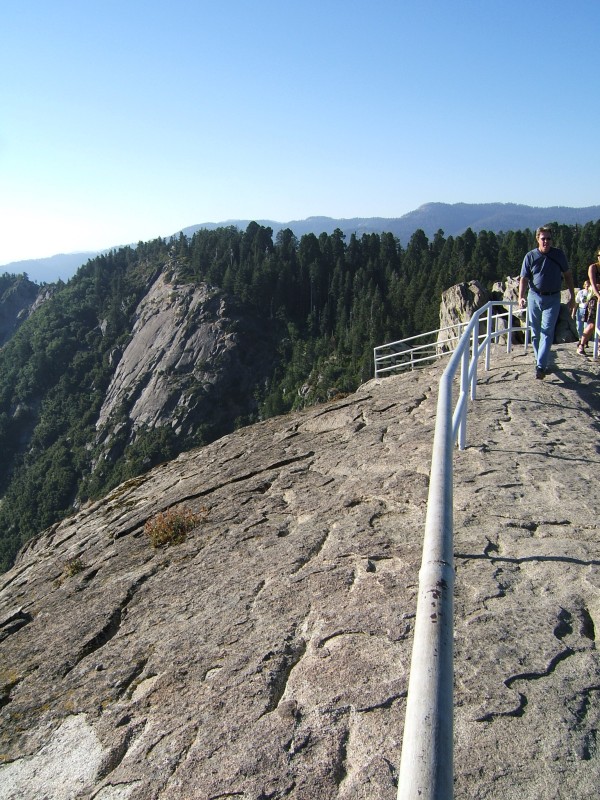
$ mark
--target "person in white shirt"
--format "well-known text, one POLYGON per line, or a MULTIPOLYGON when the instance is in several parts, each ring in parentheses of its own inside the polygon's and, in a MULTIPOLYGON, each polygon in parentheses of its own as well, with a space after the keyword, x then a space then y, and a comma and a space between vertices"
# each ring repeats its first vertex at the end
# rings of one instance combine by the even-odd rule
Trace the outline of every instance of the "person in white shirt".
POLYGON ((576 301, 577 305, 576 314, 576 324, 579 340, 582 337, 584 329, 584 323, 585 313, 590 293, 590 282, 586 279, 583 284, 583 288, 579 289, 576 295, 576 301))

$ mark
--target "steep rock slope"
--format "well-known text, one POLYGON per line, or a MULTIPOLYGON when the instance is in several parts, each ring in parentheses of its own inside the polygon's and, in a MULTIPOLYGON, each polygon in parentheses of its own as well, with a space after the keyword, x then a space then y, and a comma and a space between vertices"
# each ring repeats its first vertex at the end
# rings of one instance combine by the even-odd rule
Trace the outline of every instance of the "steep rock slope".
MULTIPOLYGON (((31 541, 0 585, 0 798, 113 799, 268 798, 395 799, 433 432, 438 368, 371 382, 344 400, 246 428, 152 470, 31 541), (187 508, 196 515, 196 524, 181 543, 155 550, 143 528, 159 512, 187 508)), ((554 373, 543 383, 534 379, 530 353, 495 354, 469 418, 468 449, 455 455, 456 660, 456 796, 484 798, 593 798, 599 785, 600 661, 595 643, 600 613, 600 573, 597 493, 588 483, 590 463, 598 463, 598 366, 559 345, 554 373)))
POLYGON ((220 291, 203 284, 182 283, 169 271, 163 271, 152 284, 136 310, 129 341, 125 348, 111 355, 115 368, 97 423, 98 439, 107 454, 118 439, 117 456, 125 444, 134 440, 140 427, 151 430, 168 425, 177 436, 187 437, 203 425, 217 431, 231 430, 235 419, 255 412, 255 388, 270 373, 272 362, 272 342, 265 324, 241 311, 232 299, 220 291))
POLYGON ((18 276, 13 279, 9 278, 4 282, 4 286, 0 285, 0 347, 6 343, 31 311, 39 294, 44 295, 45 291, 23 276, 18 276))

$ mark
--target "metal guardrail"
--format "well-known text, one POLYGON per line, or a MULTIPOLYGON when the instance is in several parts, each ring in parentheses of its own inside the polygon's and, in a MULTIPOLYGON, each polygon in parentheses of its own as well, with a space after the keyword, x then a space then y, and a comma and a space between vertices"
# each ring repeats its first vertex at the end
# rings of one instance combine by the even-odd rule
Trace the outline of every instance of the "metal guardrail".
MULTIPOLYGON (((379 378, 389 374, 422 367, 434 362, 442 356, 449 355, 453 352, 455 343, 459 341, 468 323, 459 323, 374 347, 374 377, 379 378), (440 333, 448 333, 447 338, 440 342, 439 338, 440 333)), ((527 348, 530 332, 526 310, 520 313, 513 308, 517 303, 510 301, 493 301, 493 305, 501 307, 503 312, 493 314, 493 336, 498 337, 507 333, 506 328, 500 327, 502 319, 507 319, 509 329, 523 331, 525 338, 525 347, 527 348), (513 328, 512 315, 521 317, 521 313, 525 314, 525 326, 513 328)), ((600 304, 597 309, 593 342, 593 358, 596 362, 599 358, 600 344, 599 324, 600 320, 600 304)), ((510 352, 510 341, 507 341, 507 351, 510 352)))
MULTIPOLYGON (((490 369, 491 343, 501 335, 507 335, 507 348, 510 353, 513 330, 523 330, 513 325, 513 304, 508 307, 508 323, 505 330, 493 330, 493 308, 497 305, 507 306, 505 302, 492 301, 475 313, 467 325, 440 379, 422 561, 419 576, 419 588, 398 789, 398 800, 450 800, 453 796, 453 596, 454 576, 453 553, 453 448, 456 440, 461 449, 465 447, 467 402, 469 396, 475 399, 478 359, 484 355, 486 369, 490 369), (452 401, 452 384, 460 366, 459 397, 454 408, 452 401), (480 336, 480 321, 485 317, 486 333, 480 336)), ((526 317, 525 332, 525 348, 528 344, 528 326, 526 317)))
POLYGON ((375 347, 374 352, 375 378, 379 378, 388 374, 408 369, 412 370, 425 365, 438 359, 444 352, 438 343, 439 334, 449 332, 449 336, 444 343, 454 348, 454 343, 458 341, 467 323, 457 323, 456 325, 420 334, 375 347))
MULTIPOLYGON (((466 445, 466 426, 468 398, 475 399, 478 361, 484 355, 486 371, 490 367, 491 345, 500 335, 507 335, 507 352, 511 352, 512 332, 524 330, 524 346, 527 351, 530 329, 526 311, 524 327, 513 325, 513 303, 492 301, 474 314, 462 334, 441 377, 439 387, 422 560, 419 575, 419 586, 398 789, 398 800, 451 800, 453 796, 453 599, 454 577, 453 554, 453 452, 455 441, 462 450, 466 445), (499 329, 492 310, 496 305, 508 307, 506 329, 499 329), (460 366, 458 399, 453 406, 452 387, 460 366), (481 319, 485 319, 485 334, 480 333, 481 319)), ((596 317, 593 357, 598 359, 600 305, 596 317)), ((410 358, 403 362, 412 368, 417 361, 410 358)), ((390 372, 391 364, 383 369, 390 372)))
MULTIPOLYGON (((450 355, 463 334, 469 321, 463 323, 458 322, 453 325, 427 332, 374 347, 374 367, 375 379, 389 374, 421 367, 436 361, 441 356, 450 355), (440 334, 446 334, 446 338, 440 341, 440 334)), ((493 336, 498 337, 507 333, 506 327, 513 328, 514 303, 509 301, 493 301, 492 306, 496 309, 496 313, 490 312, 492 318, 493 336), (502 328, 502 320, 507 320, 506 326, 502 328)), ((517 326, 514 330, 521 329, 517 326)))

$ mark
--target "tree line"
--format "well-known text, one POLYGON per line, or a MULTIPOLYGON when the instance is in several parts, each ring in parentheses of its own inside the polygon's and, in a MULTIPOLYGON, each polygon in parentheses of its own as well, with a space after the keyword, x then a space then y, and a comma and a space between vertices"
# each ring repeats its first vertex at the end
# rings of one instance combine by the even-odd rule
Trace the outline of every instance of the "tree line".
MULTIPOLYGON (((440 294, 454 284, 475 279, 487 286, 519 272, 524 253, 536 244, 533 230, 500 233, 467 231, 458 237, 446 237, 440 229, 430 241, 421 229, 415 232, 405 247, 390 233, 343 236, 342 232, 303 235, 299 240, 290 229, 281 230, 274 239, 272 229, 253 222, 243 231, 233 227, 197 231, 194 235, 140 242, 135 248, 126 247, 89 260, 68 283, 52 284, 51 295, 0 350, 0 560, 0 570, 10 567, 18 548, 33 535, 72 512, 75 504, 103 496, 111 487, 192 446, 206 443, 223 431, 211 431, 210 420, 196 439, 178 440, 166 430, 148 431, 129 447, 125 457, 103 472, 102 480, 94 472, 96 420, 114 369, 110 355, 130 338, 136 306, 160 270, 172 270, 180 281, 207 283, 231 295, 263 318, 273 335, 273 371, 267 383, 256 387, 256 415, 244 424, 329 399, 335 393, 352 392, 373 374, 373 346, 438 328, 440 294)), ((582 282, 600 239, 600 221, 582 226, 556 225, 555 244, 565 250, 577 282, 582 282)), ((21 276, 3 275, 0 284, 4 292, 21 276)))

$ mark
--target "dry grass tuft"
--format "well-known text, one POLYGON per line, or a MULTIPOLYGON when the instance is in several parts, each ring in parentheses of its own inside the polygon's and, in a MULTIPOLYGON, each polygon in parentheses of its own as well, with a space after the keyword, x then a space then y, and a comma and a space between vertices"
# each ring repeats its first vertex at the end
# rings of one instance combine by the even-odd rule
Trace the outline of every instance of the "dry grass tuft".
POLYGON ((188 532, 201 523, 205 518, 205 509, 202 509, 202 513, 195 513, 187 507, 177 509, 173 508, 164 512, 160 512, 146 522, 144 528, 145 533, 149 536, 152 546, 156 548, 180 543, 184 541, 188 532))

